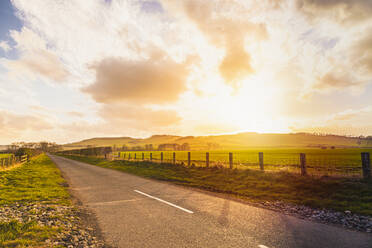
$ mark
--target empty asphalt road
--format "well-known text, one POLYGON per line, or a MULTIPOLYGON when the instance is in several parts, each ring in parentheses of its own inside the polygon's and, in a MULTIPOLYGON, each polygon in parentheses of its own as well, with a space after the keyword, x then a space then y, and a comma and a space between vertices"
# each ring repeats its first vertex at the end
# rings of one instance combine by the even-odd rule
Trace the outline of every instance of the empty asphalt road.
POLYGON ((238 202, 217 197, 189 189, 147 179, 117 171, 98 167, 56 156, 50 156, 62 171, 74 193, 82 202, 86 206, 96 214, 99 225, 108 244, 114 247, 163 247, 218 247, 299 248, 303 247, 316 248, 343 248, 372 247, 372 235, 351 231, 336 227, 307 221, 268 210, 254 207, 238 202))

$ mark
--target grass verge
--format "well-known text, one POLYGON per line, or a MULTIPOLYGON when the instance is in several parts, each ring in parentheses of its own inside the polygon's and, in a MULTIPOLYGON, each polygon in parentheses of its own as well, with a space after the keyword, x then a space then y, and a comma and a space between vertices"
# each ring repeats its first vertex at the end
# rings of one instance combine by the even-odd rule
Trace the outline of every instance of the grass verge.
MULTIPOLYGON (((14 206, 18 207, 36 203, 45 204, 55 204, 67 206, 71 204, 70 197, 66 188, 63 186, 65 182, 59 171, 54 164, 44 153, 39 156, 32 158, 30 162, 24 164, 11 170, 4 171, 0 171, 0 208, 5 209, 14 206)), ((40 225, 34 221, 23 221, 14 219, 10 221, 0 221, 0 247, 21 247, 30 246, 41 247, 41 244, 47 239, 53 238, 60 230, 51 226, 40 225)))
POLYGON ((303 177, 296 175, 283 172, 273 173, 268 173, 252 170, 235 170, 197 167, 189 168, 180 165, 164 164, 158 164, 147 162, 113 161, 109 161, 99 158, 64 155, 64 157, 95 165, 106 168, 109 168, 149 178, 171 182, 175 184, 195 187, 211 191, 232 194, 236 196, 257 202, 270 201, 280 201, 292 204, 297 204, 309 206, 315 208, 322 208, 340 211, 350 210, 355 213, 372 216, 372 183, 357 179, 321 178, 303 177))

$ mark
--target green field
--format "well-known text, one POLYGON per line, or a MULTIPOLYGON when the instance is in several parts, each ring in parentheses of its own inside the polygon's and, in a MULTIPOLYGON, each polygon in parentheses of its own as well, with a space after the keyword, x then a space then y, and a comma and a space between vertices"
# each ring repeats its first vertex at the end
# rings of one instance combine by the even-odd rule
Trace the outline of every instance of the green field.
MULTIPOLYGON (((239 150, 231 151, 233 155, 233 167, 241 169, 249 168, 250 169, 259 169, 259 158, 258 153, 263 151, 264 157, 264 166, 265 170, 279 170, 299 173, 300 153, 306 153, 306 158, 307 170, 310 175, 320 175, 351 176, 360 177, 362 172, 361 165, 361 152, 368 152, 372 153, 372 149, 351 148, 337 149, 297 148, 255 148, 247 150, 239 150)), ((191 164, 198 166, 205 166, 206 156, 206 152, 209 152, 209 156, 210 166, 218 166, 229 167, 229 151, 191 151, 191 164)), ((131 160, 142 160, 142 152, 144 155, 144 159, 149 161, 152 152, 152 158, 154 162, 159 162, 161 157, 161 151, 131 151, 129 152, 120 152, 120 159, 128 159, 130 154, 131 160)), ((187 164, 188 158, 188 151, 175 151, 176 157, 176 162, 187 164)), ((163 151, 163 162, 173 163, 173 151, 163 151)), ((119 155, 116 152, 116 157, 119 155)))

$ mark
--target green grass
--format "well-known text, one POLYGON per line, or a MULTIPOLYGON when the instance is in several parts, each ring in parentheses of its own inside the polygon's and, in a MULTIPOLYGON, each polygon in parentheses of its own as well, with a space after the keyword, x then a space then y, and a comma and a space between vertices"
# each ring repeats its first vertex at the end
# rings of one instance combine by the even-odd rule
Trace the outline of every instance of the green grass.
POLYGON ((0 221, 0 247, 26 247, 35 246, 39 247, 40 243, 52 236, 57 234, 58 230, 53 228, 44 226, 42 227, 38 225, 34 222, 21 223, 17 221, 10 221, 12 222, 2 223, 0 221))
MULTIPOLYGON (((29 162, 19 167, 6 171, 0 171, 0 206, 17 204, 24 205, 37 203, 44 204, 54 204, 67 205, 71 204, 69 195, 67 189, 63 185, 65 182, 59 171, 50 159, 44 153, 34 158, 29 162)), ((43 241, 56 235, 59 229, 52 227, 42 227, 33 222, 22 223, 15 221, 9 222, 0 222, 0 247, 15 247, 34 246, 39 247, 43 241)))
POLYGON ((11 204, 16 202, 20 203, 24 203, 36 201, 51 202, 63 204, 67 204, 69 201, 69 195, 65 187, 60 186, 65 182, 59 171, 51 160, 44 154, 34 158, 29 162, 24 165, 11 170, 0 172, 0 206, 6 204, 11 204))
POLYGON ((15 155, 12 154, 1 154, 0 152, 0 159, 5 158, 7 158, 15 155))
POLYGON ((269 173, 253 170, 236 170, 196 167, 188 168, 184 166, 168 164, 159 164, 147 162, 115 161, 109 161, 99 158, 89 157, 71 156, 65 155, 65 157, 100 166, 101 167, 114 169, 149 178, 171 182, 175 184, 200 188, 216 192, 228 193, 243 198, 258 202, 271 201, 281 201, 294 204, 302 204, 310 207, 331 209, 339 211, 349 210, 353 212, 372 216, 372 183, 354 179, 321 178, 303 177, 293 174, 283 172, 277 173, 269 173))
MULTIPOLYGON (((258 153, 263 151, 264 155, 265 170, 285 170, 291 172, 300 172, 299 165, 300 163, 299 154, 305 152, 307 164, 309 174, 318 175, 352 176, 357 177, 361 177, 362 170, 361 167, 361 152, 368 152, 372 153, 372 149, 348 148, 330 150, 332 149, 302 148, 254 148, 247 150, 233 150, 233 163, 235 168, 244 169, 259 169, 258 153)), ((217 164, 229 167, 229 151, 208 151, 211 166, 217 164)), ((125 155, 127 159, 130 153, 132 159, 136 156, 137 159, 142 159, 142 152, 147 160, 150 158, 150 153, 152 153, 154 161, 160 161, 160 151, 133 151, 129 152, 120 152, 122 157, 125 155)), ((191 151, 191 159, 193 164, 204 167, 206 158, 206 151, 191 151)), ((187 151, 176 151, 176 158, 177 162, 182 162, 187 163, 187 151)), ((163 151, 164 161, 171 162, 173 158, 173 151, 163 151)))

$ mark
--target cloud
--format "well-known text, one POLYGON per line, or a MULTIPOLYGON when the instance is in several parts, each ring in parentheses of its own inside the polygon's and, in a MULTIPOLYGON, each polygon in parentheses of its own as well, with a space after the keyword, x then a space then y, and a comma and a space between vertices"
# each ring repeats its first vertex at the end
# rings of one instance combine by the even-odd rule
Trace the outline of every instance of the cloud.
POLYGON ((42 116, 35 115, 19 114, 14 114, 8 111, 4 110, 0 110, 0 135, 2 138, 11 137, 14 139, 19 139, 23 137, 26 137, 29 132, 41 132, 52 129, 53 125, 42 116))
POLYGON ((11 48, 8 43, 7 41, 0 41, 0 47, 3 51, 8 52, 10 49, 11 51, 11 48))
POLYGON ((68 115, 72 117, 74 117, 83 118, 84 116, 84 114, 80 112, 74 111, 71 111, 67 112, 68 115))
POLYGON ((262 40, 267 38, 266 28, 264 23, 254 23, 244 18, 238 14, 245 7, 237 1, 224 1, 226 0, 211 1, 184 0, 180 2, 176 2, 167 0, 161 1, 172 11, 177 11, 182 13, 189 20, 196 24, 197 28, 208 38, 211 43, 225 50, 225 55, 219 66, 219 72, 228 84, 236 87, 238 82, 242 79, 254 72, 251 62, 251 55, 246 51, 245 46, 247 36, 255 38, 255 42, 262 40))
POLYGON ((337 121, 347 121, 354 120, 354 122, 356 118, 362 118, 367 116, 368 117, 372 112, 372 106, 368 106, 358 109, 348 109, 344 111, 338 113, 334 115, 333 115, 331 119, 337 121))
POLYGON ((233 85, 237 84, 239 80, 243 79, 254 71, 251 65, 251 59, 249 54, 245 51, 243 41, 238 41, 234 45, 228 44, 229 47, 226 48, 226 54, 222 62, 219 67, 220 72, 224 79, 228 82, 233 85))
POLYGON ((96 79, 93 84, 83 89, 84 92, 91 94, 96 101, 102 103, 129 102, 143 104, 162 104, 176 101, 181 93, 186 90, 186 83, 188 72, 185 64, 177 63, 171 59, 162 57, 156 59, 151 58, 144 60, 134 61, 121 58, 107 58, 92 66, 96 73, 96 79))
POLYGON ((358 67, 364 70, 370 74, 372 74, 372 27, 369 28, 369 29, 363 32, 364 34, 361 38, 354 43, 351 47, 352 58, 357 62, 358 67))
POLYGON ((351 78, 351 77, 350 73, 336 73, 332 71, 332 72, 327 73, 319 78, 316 82, 313 87, 315 89, 321 90, 336 89, 342 89, 350 87, 363 85, 366 82, 357 82, 355 79, 351 78))
POLYGON ((109 125, 119 127, 123 126, 128 127, 135 128, 141 130, 156 130, 162 127, 168 127, 179 123, 181 119, 174 110, 155 110, 145 107, 131 105, 125 104, 106 104, 99 112, 100 115, 109 125))
POLYGON ((315 18, 316 17, 321 15, 326 16, 342 23, 347 22, 361 21, 362 20, 371 18, 372 6, 372 1, 368 0, 297 0, 297 5, 300 10, 309 15, 315 18))
POLYGON ((318 63, 314 62, 313 68, 316 69, 312 72, 315 77, 313 80, 312 89, 319 92, 323 91, 328 92, 332 90, 352 90, 352 92, 362 92, 366 85, 371 82, 372 78, 372 27, 355 31, 356 38, 351 39, 344 38, 334 49, 330 49, 324 56, 317 59, 318 63))
POLYGON ((56 82, 63 82, 70 75, 59 58, 52 50, 48 49, 45 41, 40 36, 30 29, 25 27, 20 31, 11 30, 11 36, 16 43, 16 48, 20 54, 18 59, 14 60, 6 60, 4 63, 7 68, 14 74, 23 74, 30 75, 34 78, 40 76, 50 79, 56 82))
POLYGON ((68 72, 64 69, 59 60, 57 56, 47 51, 43 50, 32 52, 22 55, 22 58, 15 61, 8 61, 8 67, 13 71, 22 74, 22 72, 30 73, 51 79, 55 82, 64 82, 68 76, 68 72))
MULTIPOLYGON (((129 104, 117 103, 115 104, 104 104, 98 112, 101 119, 100 121, 94 123, 83 119, 70 123, 62 124, 58 126, 61 134, 67 134, 71 137, 75 137, 76 140, 81 139, 100 136, 120 136, 129 135, 133 137, 137 136, 142 137, 151 135, 155 133, 174 133, 175 128, 180 123, 181 119, 174 110, 155 110, 145 107, 131 105, 129 104)), ((63 137, 64 142, 71 142, 70 138, 63 137)))

